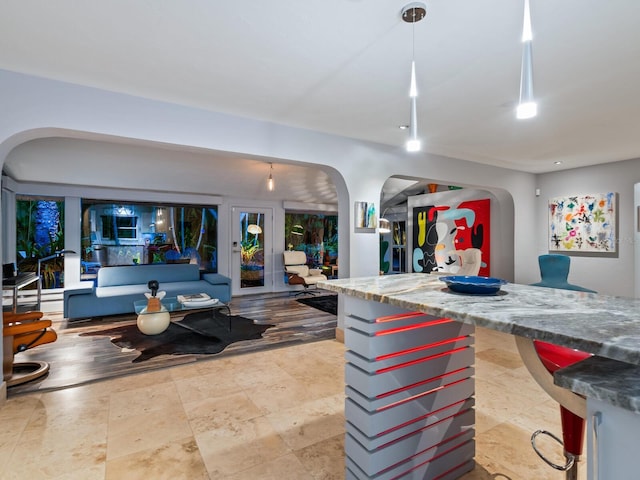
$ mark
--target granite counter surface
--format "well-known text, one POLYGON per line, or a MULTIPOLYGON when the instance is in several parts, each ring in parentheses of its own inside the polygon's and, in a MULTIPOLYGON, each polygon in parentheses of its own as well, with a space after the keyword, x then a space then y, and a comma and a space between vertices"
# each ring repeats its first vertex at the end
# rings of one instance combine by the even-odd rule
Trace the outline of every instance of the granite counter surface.
POLYGON ((321 281, 317 284, 321 288, 358 298, 392 305, 441 317, 447 317, 459 321, 528 338, 537 339, 581 350, 603 357, 633 364, 640 365, 640 300, 573 291, 536 287, 509 283, 496 295, 488 296, 459 294, 449 291, 445 284, 436 276, 417 273, 321 281))
POLYGON ((588 398, 593 398, 635 413, 640 413, 640 367, 610 359, 594 356, 583 361, 555 372, 554 379, 556 385, 563 387, 588 398))

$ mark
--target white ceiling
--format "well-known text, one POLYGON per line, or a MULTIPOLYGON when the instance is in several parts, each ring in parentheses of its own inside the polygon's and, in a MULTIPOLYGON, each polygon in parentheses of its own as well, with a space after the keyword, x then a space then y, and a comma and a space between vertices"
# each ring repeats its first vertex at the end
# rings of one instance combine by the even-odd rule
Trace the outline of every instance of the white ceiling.
MULTIPOLYGON (((406 133, 397 126, 408 123, 409 109, 408 93, 413 27, 400 19, 405 0, 180 0, 82 0, 23 0, 2 2, 0 9, 0 68, 156 99, 392 145, 403 145, 406 133)), ((419 132, 425 150, 437 154, 536 173, 640 157, 640 53, 640 0, 530 0, 533 29, 534 91, 540 107, 537 118, 518 122, 513 114, 519 91, 523 0, 428 0, 426 19, 415 25, 419 132)))

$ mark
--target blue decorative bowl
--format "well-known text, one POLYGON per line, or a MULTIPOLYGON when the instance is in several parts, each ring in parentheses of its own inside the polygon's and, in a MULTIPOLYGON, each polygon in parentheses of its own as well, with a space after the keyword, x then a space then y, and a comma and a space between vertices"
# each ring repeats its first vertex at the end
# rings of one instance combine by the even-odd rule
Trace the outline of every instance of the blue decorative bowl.
POLYGON ((439 279, 446 283, 448 287, 452 292, 476 295, 490 295, 497 294, 500 290, 502 286, 509 282, 498 278, 477 276, 444 276, 439 279))

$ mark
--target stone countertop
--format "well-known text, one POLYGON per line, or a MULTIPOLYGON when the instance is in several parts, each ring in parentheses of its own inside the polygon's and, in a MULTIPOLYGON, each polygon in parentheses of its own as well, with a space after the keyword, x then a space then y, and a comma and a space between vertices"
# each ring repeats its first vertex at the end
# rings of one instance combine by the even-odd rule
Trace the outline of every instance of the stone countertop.
POLYGON ((610 359, 594 356, 583 361, 555 372, 554 377, 554 383, 586 397, 598 400, 640 414, 640 367, 610 359))
POLYGON ((437 276, 415 273, 322 281, 318 283, 318 287, 353 297, 392 305, 487 328, 528 338, 537 339, 577 349, 622 362, 640 365, 640 300, 581 292, 529 286, 510 283, 503 286, 499 294, 490 296, 457 294, 449 291, 445 284, 437 276))

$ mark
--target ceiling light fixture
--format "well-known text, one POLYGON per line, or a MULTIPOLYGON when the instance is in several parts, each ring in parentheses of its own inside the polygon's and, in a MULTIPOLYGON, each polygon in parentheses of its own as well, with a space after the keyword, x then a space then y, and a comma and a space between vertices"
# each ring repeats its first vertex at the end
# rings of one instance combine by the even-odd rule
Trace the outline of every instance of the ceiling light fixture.
POLYGON ((532 33, 529 0, 524 0, 524 14, 522 38, 523 46, 520 89, 520 97, 518 106, 516 110, 516 117, 519 119, 528 119, 537 116, 537 105, 534 99, 533 92, 532 41, 532 33))
POLYGON ((272 173, 273 169, 273 166, 271 162, 270 164, 270 171, 267 184, 269 192, 274 190, 274 182, 272 173))
POLYGON ((407 152, 415 152, 421 150, 421 142, 418 138, 417 133, 417 87, 415 67, 415 23, 423 19, 426 14, 426 7, 424 3, 418 2, 414 2, 405 6, 402 10, 402 18, 405 22, 412 23, 412 55, 411 74, 410 93, 409 91, 411 109, 410 114, 410 135, 406 145, 407 152))

